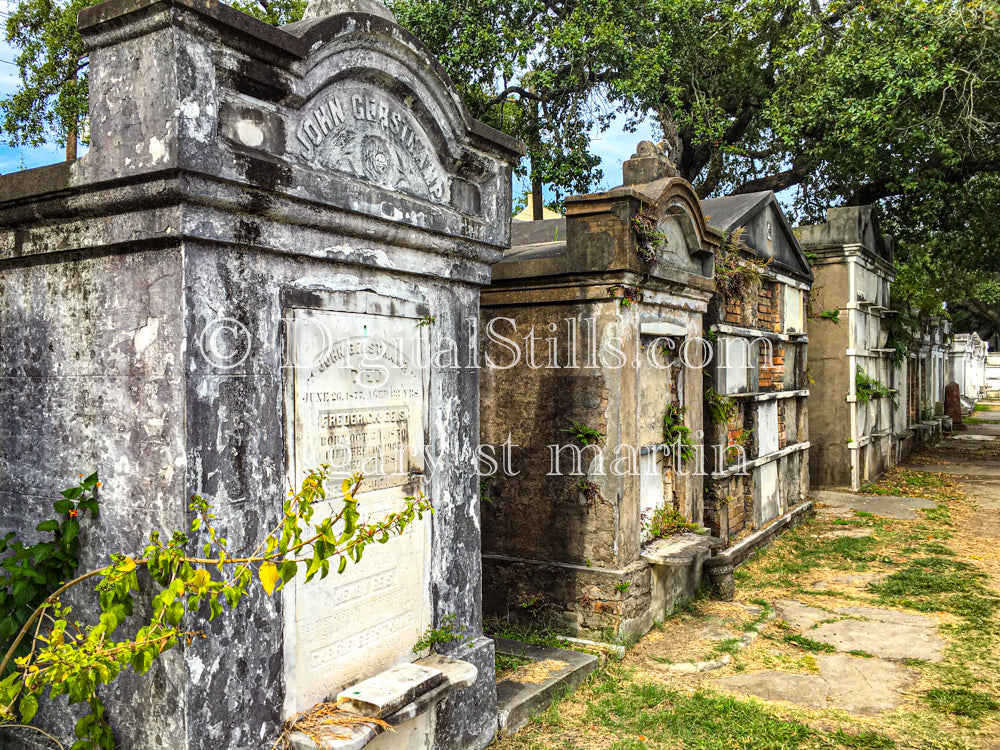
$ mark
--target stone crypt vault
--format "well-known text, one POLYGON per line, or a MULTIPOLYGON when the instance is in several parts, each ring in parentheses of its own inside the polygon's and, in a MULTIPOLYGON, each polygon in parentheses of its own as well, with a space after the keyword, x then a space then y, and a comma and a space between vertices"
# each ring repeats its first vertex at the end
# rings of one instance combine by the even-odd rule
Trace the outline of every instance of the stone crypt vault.
MULTIPOLYGON (((301 22, 277 29, 212 0, 110 0, 80 13, 80 28, 89 52, 91 147, 82 159, 0 177, 0 398, 0 485, 6 529, 31 531, 56 490, 81 471, 99 470, 104 485, 100 526, 87 532, 84 567, 139 547, 149 531, 187 528, 187 497, 198 492, 210 500, 233 546, 251 545, 276 524, 287 488, 340 444, 363 444, 370 455, 405 448, 405 459, 373 468, 350 461, 340 472, 365 471, 370 490, 358 500, 374 515, 421 486, 436 505, 434 516, 364 560, 356 570, 267 597, 258 586, 236 612, 209 625, 210 639, 170 651, 148 677, 123 679, 108 696, 110 718, 123 748, 269 748, 284 719, 364 678, 419 657, 410 650, 422 631, 452 616, 471 633, 472 646, 456 644, 447 654, 465 666, 397 715, 401 731, 374 740, 379 747, 480 748, 496 731, 493 643, 482 636, 478 491, 473 469, 478 432, 478 370, 437 364, 425 355, 442 339, 467 340, 467 322, 478 319, 479 293, 509 239, 511 166, 523 151, 518 142, 471 119, 437 61, 376 2, 312 5, 301 22), (369 347, 372 340, 400 342, 400 349, 369 347)), ((55 733, 70 731, 66 712, 45 711, 55 733)))

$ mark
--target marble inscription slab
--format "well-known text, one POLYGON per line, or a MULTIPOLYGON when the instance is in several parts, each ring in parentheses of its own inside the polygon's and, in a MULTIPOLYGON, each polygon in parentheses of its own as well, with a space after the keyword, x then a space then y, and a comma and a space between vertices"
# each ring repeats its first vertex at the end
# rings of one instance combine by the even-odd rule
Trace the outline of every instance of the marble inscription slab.
MULTIPOLYGON (((360 313, 297 309, 286 311, 287 362, 285 372, 290 467, 297 485, 308 470, 323 464, 330 465, 329 502, 318 508, 314 523, 340 508, 337 497, 342 479, 356 472, 364 475, 357 508, 365 520, 377 520, 402 507, 404 497, 417 494, 422 479, 424 430, 427 388, 422 363, 425 331, 415 318, 360 313)), ((429 516, 411 525, 403 535, 366 548, 363 559, 338 575, 336 560, 328 577, 304 583, 304 573, 285 589, 285 633, 286 715, 291 715, 335 696, 340 690, 414 657, 411 649, 430 621, 428 586, 429 516)))

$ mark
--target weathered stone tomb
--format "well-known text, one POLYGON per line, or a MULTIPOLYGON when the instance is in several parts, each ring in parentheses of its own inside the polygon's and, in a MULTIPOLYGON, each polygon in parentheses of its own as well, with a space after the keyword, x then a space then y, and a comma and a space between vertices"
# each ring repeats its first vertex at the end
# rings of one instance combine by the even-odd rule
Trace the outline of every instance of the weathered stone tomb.
MULTIPOLYGON (((769 523, 808 498, 809 482, 809 451, 806 312, 813 273, 772 191, 701 201, 708 224, 726 233, 722 251, 736 254, 742 261, 750 260, 751 278, 739 278, 730 291, 717 277, 717 290, 705 322, 709 337, 714 339, 715 357, 705 371, 706 411, 706 458, 711 468, 705 499, 706 525, 725 542, 769 523)), ((735 260, 727 266, 736 270, 735 260)))
POLYGON ((896 370, 892 360, 893 350, 887 347, 888 333, 886 315, 890 310, 890 285, 895 276, 892 237, 880 233, 876 211, 872 206, 829 208, 826 223, 798 228, 801 246, 816 255, 812 263, 815 279, 812 290, 812 303, 815 316, 810 322, 808 371, 811 399, 809 411, 810 474, 816 486, 847 486, 857 489, 861 483, 877 477, 897 460, 894 412, 899 396, 872 394, 877 385, 887 389, 895 384, 896 370))
POLYGON ((494 616, 542 620, 563 628, 608 638, 642 634, 675 602, 696 587, 710 543, 698 536, 672 558, 663 557, 645 526, 657 510, 667 507, 698 525, 703 521, 702 418, 702 319, 713 290, 713 252, 721 236, 706 225, 695 192, 685 180, 669 176, 669 166, 653 144, 645 143, 624 166, 625 185, 606 192, 566 199, 566 218, 514 223, 513 247, 494 269, 492 286, 484 292, 480 335, 483 342, 482 443, 497 449, 498 467, 483 482, 484 608, 494 616), (677 449, 666 445, 664 421, 689 430, 698 456, 676 461, 677 449))
MULTIPOLYGON (((98 470, 104 484, 100 522, 85 537, 83 566, 99 564, 110 551, 137 551, 149 531, 187 528, 187 497, 196 492, 211 500, 232 548, 252 548, 275 525, 287 488, 320 463, 332 463, 336 479, 357 470, 367 474, 358 509, 379 518, 422 487, 437 511, 342 574, 305 585, 299 580, 271 599, 258 586, 236 612, 208 625, 209 639, 172 650, 146 678, 124 678, 106 696, 120 745, 133 750, 269 748, 285 719, 365 678, 419 657, 410 650, 424 630, 452 617, 471 634, 472 646, 455 642, 448 654, 470 666, 453 687, 409 706, 397 734, 380 736, 371 747, 481 748, 496 728, 493 643, 481 633, 480 523, 474 459, 478 433, 478 371, 467 363, 432 356, 446 342, 475 342, 480 290, 509 239, 511 166, 521 153, 519 143, 471 119, 436 60, 376 2, 310 6, 304 21, 276 29, 213 0, 111 0, 83 11, 79 24, 89 51, 91 149, 80 160, 0 177, 0 487, 4 528, 31 533, 54 494, 80 472, 98 470)), ((45 709, 47 728, 65 737, 68 715, 45 709)))
POLYGON ((986 387, 986 363, 989 352, 989 345, 981 339, 977 332, 954 334, 949 352, 949 380, 958 383, 963 402, 967 408, 971 408, 972 402, 982 398, 986 387))

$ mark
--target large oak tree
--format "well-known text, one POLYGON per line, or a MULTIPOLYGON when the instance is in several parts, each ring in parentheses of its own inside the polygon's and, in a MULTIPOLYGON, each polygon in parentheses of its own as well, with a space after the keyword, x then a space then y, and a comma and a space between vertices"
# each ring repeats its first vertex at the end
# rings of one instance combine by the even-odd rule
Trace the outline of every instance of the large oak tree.
MULTIPOLYGON (((522 139, 530 146, 526 168, 536 188, 546 184, 559 201, 566 193, 587 191, 602 178, 590 139, 619 113, 633 126, 647 120, 659 130, 681 172, 704 196, 769 189, 784 190, 798 220, 820 220, 828 205, 880 203, 901 241, 901 261, 909 266, 900 286, 983 311, 982 274, 1000 272, 1000 249, 991 227, 1000 172, 1000 17, 997 0, 610 0, 389 0, 397 19, 424 41, 443 62, 475 116, 522 139)), ((86 62, 75 26, 76 13, 94 0, 21 0, 7 22, 7 37, 18 50, 24 85, 2 103, 4 132, 11 144, 75 141, 76 133, 86 137, 86 62)), ((302 11, 302 0, 243 0, 235 5, 275 24, 296 19, 302 11)))

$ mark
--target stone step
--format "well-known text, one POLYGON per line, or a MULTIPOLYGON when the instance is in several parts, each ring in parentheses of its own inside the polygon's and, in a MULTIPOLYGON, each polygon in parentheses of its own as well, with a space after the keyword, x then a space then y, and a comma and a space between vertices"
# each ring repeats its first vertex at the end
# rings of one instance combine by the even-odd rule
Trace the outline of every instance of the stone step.
POLYGON ((497 653, 530 659, 537 663, 551 664, 552 670, 539 682, 519 682, 509 677, 497 683, 498 727, 500 736, 509 736, 527 724, 531 717, 547 708, 556 695, 563 695, 576 689, 597 667, 598 656, 571 650, 529 644, 507 639, 495 638, 497 653))

